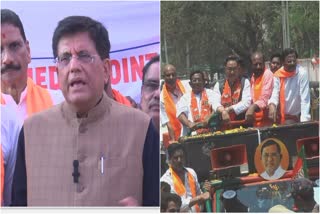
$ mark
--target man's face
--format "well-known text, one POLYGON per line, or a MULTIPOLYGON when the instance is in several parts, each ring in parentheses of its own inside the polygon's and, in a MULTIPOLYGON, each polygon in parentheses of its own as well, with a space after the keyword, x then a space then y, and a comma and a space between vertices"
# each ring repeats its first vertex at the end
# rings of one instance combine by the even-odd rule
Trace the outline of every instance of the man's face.
POLYGON ((159 124, 159 116, 160 112, 159 109, 160 93, 160 89, 159 85, 160 77, 159 78, 160 72, 160 62, 156 62, 151 64, 146 74, 145 75, 144 84, 142 85, 141 92, 141 109, 150 116, 155 124, 159 124))
POLYGON ((28 65, 31 61, 29 44, 28 41, 24 41, 18 28, 11 24, 3 23, 5 24, 1 24, 1 79, 3 83, 11 85, 17 83, 21 83, 22 80, 26 85, 27 79, 27 73, 28 65))
POLYGON ((164 77, 165 83, 171 86, 175 86, 177 77, 176 76, 176 69, 173 67, 169 67, 165 69, 164 72, 164 77))
POLYGON ((262 55, 258 54, 254 55, 251 59, 252 63, 251 67, 252 65, 252 72, 253 72, 255 77, 258 77, 262 75, 264 71, 265 67, 262 55))
POLYGON ((272 59, 270 63, 270 70, 274 73, 282 66, 281 61, 279 57, 276 57, 272 58, 272 59))
POLYGON ((205 83, 204 82, 203 76, 199 73, 194 74, 191 78, 190 83, 190 85, 191 87, 193 92, 196 94, 197 94, 203 91, 205 83))
POLYGON ((275 170, 279 167, 281 160, 281 155, 277 149, 277 146, 275 145, 272 145, 265 147, 262 152, 262 162, 267 173, 271 176, 274 174, 275 170))
POLYGON ((102 96, 104 88, 104 83, 106 83, 109 77, 110 66, 109 59, 102 60, 98 54, 94 43, 90 38, 88 32, 81 32, 71 35, 66 35, 61 38, 58 44, 58 58, 62 61, 57 63, 58 76, 60 84, 60 87, 67 102, 74 106, 77 111, 87 111, 94 107, 102 96))
POLYGON ((295 70, 296 69, 297 59, 295 54, 293 53, 291 54, 290 54, 285 57, 283 65, 285 70, 291 72, 295 70))
POLYGON ((185 159, 183 150, 179 149, 177 150, 176 150, 170 159, 170 161, 171 167, 175 170, 173 171, 181 172, 183 171, 185 162, 185 159))
POLYGON ((229 60, 226 64, 225 69, 226 77, 229 82, 233 84, 239 77, 239 67, 238 63, 234 60, 229 60))

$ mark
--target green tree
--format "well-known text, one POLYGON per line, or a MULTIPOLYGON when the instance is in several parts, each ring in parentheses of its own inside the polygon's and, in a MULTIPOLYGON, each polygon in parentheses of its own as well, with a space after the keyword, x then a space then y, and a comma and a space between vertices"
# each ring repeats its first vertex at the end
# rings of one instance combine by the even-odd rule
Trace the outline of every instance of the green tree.
MULTIPOLYGON (((236 54, 244 58, 246 64, 249 65, 249 57, 252 52, 258 50, 262 51, 268 59, 271 54, 275 52, 281 52, 282 46, 281 2, 232 2, 228 1, 224 2, 171 2, 161 2, 161 35, 162 56, 165 56, 165 43, 167 48, 168 61, 176 66, 177 70, 180 75, 186 74, 188 70, 197 69, 204 69, 208 66, 211 71, 218 72, 223 72, 223 62, 227 55, 232 54, 236 54)), ((319 2, 289 2, 289 18, 291 46, 298 50, 300 57, 310 57, 311 49, 318 48, 319 40, 319 2)), ((162 61, 165 62, 165 57, 162 57, 162 61)))

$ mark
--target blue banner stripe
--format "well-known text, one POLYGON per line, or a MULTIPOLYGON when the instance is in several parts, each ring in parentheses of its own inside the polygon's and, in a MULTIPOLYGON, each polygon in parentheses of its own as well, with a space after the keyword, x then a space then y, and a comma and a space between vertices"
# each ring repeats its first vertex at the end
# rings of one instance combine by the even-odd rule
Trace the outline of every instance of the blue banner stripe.
MULTIPOLYGON (((155 43, 151 43, 143 45, 132 47, 124 49, 117 50, 111 51, 110 52, 110 53, 114 53, 126 51, 136 49, 142 48, 148 46, 154 45, 156 44, 160 44, 160 42, 153 42, 155 43)), ((33 57, 30 59, 35 60, 46 60, 50 59, 52 60, 55 58, 51 57, 33 57)))

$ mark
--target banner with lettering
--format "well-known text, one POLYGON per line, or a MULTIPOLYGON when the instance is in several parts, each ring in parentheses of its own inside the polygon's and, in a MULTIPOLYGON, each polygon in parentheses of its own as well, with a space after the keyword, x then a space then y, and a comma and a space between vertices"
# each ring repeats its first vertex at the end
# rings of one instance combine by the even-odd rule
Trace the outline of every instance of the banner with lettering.
POLYGON ((67 16, 76 15, 88 16, 104 24, 108 31, 111 45, 111 55, 110 53, 112 73, 111 76, 112 88, 119 90, 124 96, 130 96, 138 102, 140 101, 140 96, 142 73, 143 66, 155 55, 160 53, 160 2, 156 1, 96 1, 56 1, 52 2, 38 1, 2 1, 1 4, 2 9, 10 9, 18 14, 24 26, 25 33, 30 45, 32 61, 29 65, 28 74, 37 84, 43 87, 53 89, 59 89, 59 85, 55 65, 53 61, 52 46, 52 36, 58 22, 67 16))

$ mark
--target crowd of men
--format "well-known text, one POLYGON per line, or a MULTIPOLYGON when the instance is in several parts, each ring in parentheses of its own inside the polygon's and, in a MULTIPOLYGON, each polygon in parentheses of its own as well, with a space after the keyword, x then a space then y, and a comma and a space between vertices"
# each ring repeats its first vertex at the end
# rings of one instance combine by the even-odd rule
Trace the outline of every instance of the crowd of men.
MULTIPOLYGON (((245 127, 267 127, 276 124, 290 124, 301 122, 310 121, 310 96, 308 74, 306 70, 297 63, 298 54, 294 48, 287 48, 280 54, 272 54, 268 69, 263 53, 257 51, 251 54, 250 61, 252 76, 249 78, 243 64, 243 59, 235 55, 230 55, 226 57, 224 64, 225 77, 212 84, 209 83, 208 72, 198 70, 190 73, 188 86, 178 79, 175 65, 168 64, 162 67, 162 73, 164 81, 160 97, 160 117, 161 125, 167 128, 168 132, 163 134, 163 140, 170 141, 165 144, 165 148, 168 159, 168 169, 162 166, 166 171, 162 172, 161 184, 170 186, 168 193, 161 195, 161 210, 168 213, 169 209, 194 212, 204 211, 204 202, 210 198, 207 180, 201 190, 195 171, 185 166, 185 153, 184 148, 178 141, 179 137, 187 135, 191 133, 195 135, 210 132, 210 119, 214 116, 220 120, 218 130, 224 130, 231 129, 241 125, 245 127), (180 201, 175 198, 180 197, 180 201)), ((268 166, 261 176, 267 180, 277 179, 282 176, 285 171, 276 163, 273 168, 268 166)), ((263 151, 263 156, 273 152, 275 145, 265 144, 263 151)), ((307 209, 311 211, 316 202, 307 209)), ((163 161, 161 165, 167 165, 163 161)), ((299 208, 303 207, 300 202, 299 208)), ((264 165, 268 165, 265 160, 264 165)))
POLYGON ((28 65, 31 61, 30 46, 21 21, 16 13, 8 9, 1 9, 1 157, 1 205, 6 206, 159 206, 159 124, 159 110, 160 90, 159 86, 160 64, 159 56, 155 56, 144 66, 141 90, 141 109, 134 108, 136 104, 119 92, 111 88, 110 42, 108 32, 102 23, 85 16, 70 16, 59 21, 52 38, 52 49, 61 90, 49 90, 36 85, 27 74, 28 65))
POLYGON ((207 76, 207 72, 199 71, 195 71, 191 72, 189 80, 189 86, 183 85, 181 80, 177 79, 177 75, 175 67, 169 64, 163 67, 162 72, 164 79, 164 84, 161 93, 161 99, 160 103, 161 113, 161 125, 167 127, 169 137, 171 141, 177 141, 180 136, 184 136, 191 131, 195 131, 198 134, 206 131, 208 127, 208 121, 214 114, 218 115, 222 124, 220 128, 223 130, 232 128, 234 124, 241 124, 247 127, 265 127, 274 124, 290 124, 298 122, 311 121, 310 110, 310 95, 308 75, 307 71, 297 63, 298 54, 294 48, 286 48, 280 56, 280 54, 275 54, 271 56, 269 68, 267 67, 263 53, 257 51, 252 53, 250 58, 252 75, 249 79, 243 70, 242 59, 235 55, 227 56, 224 63, 225 71, 225 78, 216 81, 214 85, 208 83, 207 76))

